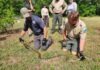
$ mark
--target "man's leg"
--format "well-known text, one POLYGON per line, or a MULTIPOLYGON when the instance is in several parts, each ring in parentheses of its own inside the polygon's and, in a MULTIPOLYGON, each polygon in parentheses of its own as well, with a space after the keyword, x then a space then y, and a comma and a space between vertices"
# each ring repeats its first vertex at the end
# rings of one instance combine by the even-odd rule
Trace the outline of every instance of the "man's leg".
POLYGON ((71 41, 67 40, 66 45, 67 46, 63 48, 63 51, 71 50, 71 41))
POLYGON ((72 54, 76 56, 77 54, 78 42, 75 38, 72 42, 72 54))
POLYGON ((56 32, 55 31, 55 27, 57 22, 57 14, 53 14, 52 25, 52 33, 56 32))
POLYGON ((41 45, 40 41, 39 36, 34 36, 34 47, 36 50, 40 49, 41 45))
MULTIPOLYGON (((49 37, 47 41, 45 46, 43 46, 42 44, 41 49, 45 51, 46 50, 52 45, 53 41, 51 37, 49 37)), ((41 41, 42 43, 42 39, 43 39, 42 37, 41 41)))
POLYGON ((61 27, 63 18, 62 19, 62 14, 58 14, 58 27, 59 33, 61 31, 61 27))

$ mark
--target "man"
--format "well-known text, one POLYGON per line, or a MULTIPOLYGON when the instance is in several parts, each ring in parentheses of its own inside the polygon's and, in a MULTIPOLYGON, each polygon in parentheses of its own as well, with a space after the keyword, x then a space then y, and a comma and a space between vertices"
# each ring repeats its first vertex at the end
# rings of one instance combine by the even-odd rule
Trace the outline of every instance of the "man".
POLYGON ((52 30, 51 33, 54 33, 55 32, 55 28, 57 21, 58 23, 58 30, 60 30, 60 26, 62 25, 62 15, 65 11, 67 9, 67 5, 65 1, 63 0, 53 0, 49 7, 50 11, 53 15, 53 21, 51 22, 53 22, 52 26, 52 30))
POLYGON ((29 12, 31 11, 33 11, 26 8, 24 6, 20 11, 23 16, 25 19, 24 28, 21 33, 21 35, 19 39, 20 42, 24 41, 23 38, 23 37, 28 30, 30 28, 32 31, 34 35, 34 48, 37 50, 41 48, 42 50, 46 50, 49 46, 51 43, 51 41, 48 41, 47 38, 47 32, 46 34, 47 30, 46 32, 46 27, 43 21, 42 19, 41 21, 41 18, 35 15, 33 15, 29 12), (48 44, 48 42, 49 42, 49 43, 48 44))
POLYGON ((64 50, 71 50, 71 51, 73 55, 77 55, 78 53, 78 55, 80 59, 80 60, 84 60, 85 58, 83 54, 85 42, 87 29, 85 24, 84 23, 84 22, 79 19, 79 13, 77 12, 71 12, 68 16, 68 22, 66 18, 65 23, 62 29, 63 29, 63 37, 65 42, 66 40, 66 47, 62 50, 66 51, 64 50))
POLYGON ((67 10, 67 14, 70 14, 70 12, 75 11, 77 11, 77 3, 73 1, 75 0, 69 0, 69 2, 67 10))
POLYGON ((43 19, 46 26, 47 27, 49 27, 49 11, 47 7, 46 6, 45 4, 41 10, 41 14, 42 18, 43 19))
MULTIPOLYGON (((32 0, 24 0, 25 2, 24 1, 25 7, 28 9, 33 11, 29 11, 31 12, 31 14, 35 11, 32 0)), ((30 37, 32 34, 32 32, 29 28, 28 33, 30 37)))
POLYGON ((32 1, 33 0, 25 0, 25 7, 30 10, 35 11, 32 1))
POLYGON ((45 4, 41 10, 41 15, 44 22, 46 26, 47 32, 48 33, 49 21, 49 12, 45 4))

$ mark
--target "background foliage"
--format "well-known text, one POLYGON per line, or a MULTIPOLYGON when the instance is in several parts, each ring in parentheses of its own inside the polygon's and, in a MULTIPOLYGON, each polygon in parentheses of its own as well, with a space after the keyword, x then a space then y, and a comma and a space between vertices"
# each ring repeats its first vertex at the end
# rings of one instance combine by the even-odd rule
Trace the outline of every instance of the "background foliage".
MULTIPOLYGON (((20 14, 20 12, 19 12, 21 7, 23 7, 25 3, 24 4, 25 0, 0 0, 0 31, 5 31, 6 30, 13 25, 14 21, 14 17, 20 14)), ((82 17, 83 16, 89 16, 100 15, 100 0, 76 0, 76 1, 78 5, 78 9, 82 17)), ((35 7, 36 11, 34 12, 39 15, 40 15, 40 11, 42 7, 44 4, 48 6, 47 7, 49 6, 52 0, 32 0, 33 3, 35 7)), ((65 0, 67 4, 68 1, 69 0, 65 0)))

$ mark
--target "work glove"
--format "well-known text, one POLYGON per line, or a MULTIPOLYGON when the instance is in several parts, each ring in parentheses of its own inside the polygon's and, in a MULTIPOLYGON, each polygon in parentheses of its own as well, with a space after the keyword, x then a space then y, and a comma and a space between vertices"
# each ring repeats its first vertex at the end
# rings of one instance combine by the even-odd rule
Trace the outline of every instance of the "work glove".
POLYGON ((62 47, 66 47, 66 40, 62 40, 62 47))
POLYGON ((23 40, 20 36, 19 40, 20 42, 24 42, 24 38, 23 40))
POLYGON ((42 46, 45 46, 47 42, 47 39, 45 38, 43 38, 42 42, 42 46))
POLYGON ((82 61, 86 59, 84 55, 83 56, 83 52, 80 51, 80 58, 79 56, 80 61, 82 61))

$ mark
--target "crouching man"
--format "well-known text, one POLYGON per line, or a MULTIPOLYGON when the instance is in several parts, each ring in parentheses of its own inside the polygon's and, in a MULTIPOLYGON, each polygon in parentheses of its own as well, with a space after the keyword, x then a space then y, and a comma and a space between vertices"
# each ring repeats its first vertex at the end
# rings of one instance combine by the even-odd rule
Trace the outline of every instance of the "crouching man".
POLYGON ((32 31, 34 35, 34 48, 37 50, 41 48, 43 50, 47 50, 49 47, 51 43, 51 40, 47 40, 47 34, 46 27, 42 19, 39 17, 35 15, 32 15, 30 12, 33 10, 28 10, 27 8, 23 7, 23 9, 22 7, 20 11, 25 20, 24 24, 24 28, 21 33, 21 35, 19 39, 20 42, 24 41, 23 37, 28 30, 30 28, 32 31))
POLYGON ((85 58, 83 54, 85 42, 87 30, 87 28, 83 21, 82 22, 79 18, 79 13, 77 12, 71 12, 68 16, 68 21, 66 18, 64 24, 62 30, 63 28, 63 36, 65 43, 66 41, 65 48, 63 48, 64 51, 69 50, 71 51, 73 55, 78 55, 80 59, 80 60, 84 60, 85 58))

